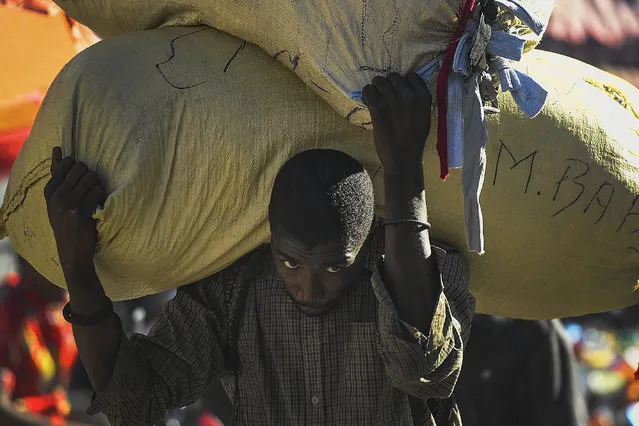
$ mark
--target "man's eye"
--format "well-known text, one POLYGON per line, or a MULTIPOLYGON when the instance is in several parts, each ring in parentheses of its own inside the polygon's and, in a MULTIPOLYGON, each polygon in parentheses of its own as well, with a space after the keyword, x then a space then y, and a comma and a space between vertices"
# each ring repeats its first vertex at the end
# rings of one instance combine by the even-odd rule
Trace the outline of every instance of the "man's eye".
POLYGON ((340 271, 343 267, 341 266, 329 266, 326 270, 331 273, 336 273, 340 271))
POLYGON ((288 260, 285 260, 282 262, 286 268, 291 269, 295 269, 299 268, 299 264, 288 260))

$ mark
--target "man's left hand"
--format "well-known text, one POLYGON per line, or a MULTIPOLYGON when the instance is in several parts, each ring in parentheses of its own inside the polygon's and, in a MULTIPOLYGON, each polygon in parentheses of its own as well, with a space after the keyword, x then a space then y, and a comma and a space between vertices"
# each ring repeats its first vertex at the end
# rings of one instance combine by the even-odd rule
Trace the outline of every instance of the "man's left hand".
POLYGON ((71 157, 62 158, 62 152, 60 147, 55 147, 52 153, 51 178, 45 187, 45 196, 49 219, 55 237, 60 259, 65 275, 74 272, 76 268, 84 267, 88 265, 93 266, 93 257, 97 242, 97 236, 96 223, 92 216, 96 209, 103 206, 106 199, 106 194, 95 172, 89 170, 85 163, 77 162, 71 157))

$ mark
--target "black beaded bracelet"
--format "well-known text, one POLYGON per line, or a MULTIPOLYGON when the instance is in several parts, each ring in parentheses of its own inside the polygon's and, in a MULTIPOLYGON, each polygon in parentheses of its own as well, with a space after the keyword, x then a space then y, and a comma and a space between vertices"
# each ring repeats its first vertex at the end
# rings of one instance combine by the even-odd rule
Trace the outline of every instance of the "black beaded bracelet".
POLYGON ((99 325, 113 316, 114 312, 112 301, 110 299, 106 299, 108 303, 97 313, 93 315, 88 315, 74 314, 71 310, 69 302, 63 307, 63 316, 66 321, 74 325, 91 326, 99 325))
POLYGON ((399 224, 412 224, 418 226, 418 231, 429 230, 432 228, 429 222, 415 219, 389 219, 382 221, 382 226, 392 225, 399 224))

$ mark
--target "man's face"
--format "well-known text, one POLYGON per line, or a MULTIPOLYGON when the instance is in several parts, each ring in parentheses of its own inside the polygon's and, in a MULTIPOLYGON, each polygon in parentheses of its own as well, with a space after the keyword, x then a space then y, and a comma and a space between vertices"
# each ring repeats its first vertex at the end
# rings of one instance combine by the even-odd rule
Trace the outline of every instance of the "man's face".
POLYGON ((310 249, 303 244, 288 238, 280 238, 274 235, 272 241, 271 249, 278 274, 285 284, 287 292, 298 307, 304 313, 311 316, 319 315, 326 312, 336 305, 339 300, 352 286, 356 281, 363 268, 362 256, 358 256, 361 246, 355 250, 349 250, 339 241, 318 245, 310 249))

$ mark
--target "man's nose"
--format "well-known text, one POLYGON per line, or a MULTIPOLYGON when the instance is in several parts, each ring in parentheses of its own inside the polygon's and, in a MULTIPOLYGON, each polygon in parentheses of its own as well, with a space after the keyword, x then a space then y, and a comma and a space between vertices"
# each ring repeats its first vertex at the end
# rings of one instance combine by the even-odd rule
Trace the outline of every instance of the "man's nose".
POLYGON ((306 281, 304 285, 303 292, 303 298, 302 302, 311 303, 321 301, 325 299, 326 293, 321 281, 320 277, 316 274, 310 274, 306 281))

